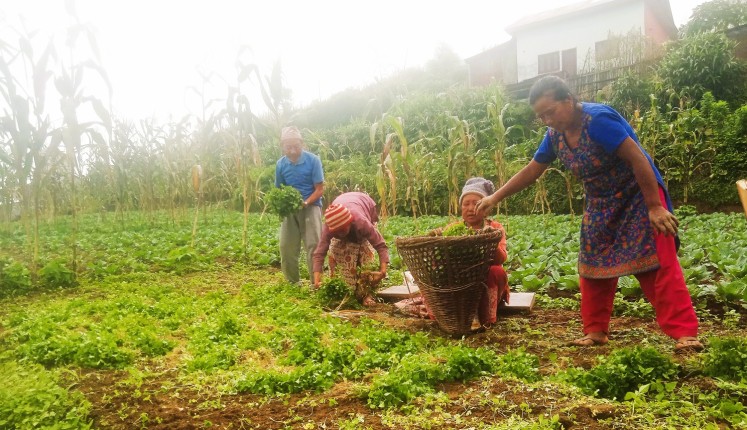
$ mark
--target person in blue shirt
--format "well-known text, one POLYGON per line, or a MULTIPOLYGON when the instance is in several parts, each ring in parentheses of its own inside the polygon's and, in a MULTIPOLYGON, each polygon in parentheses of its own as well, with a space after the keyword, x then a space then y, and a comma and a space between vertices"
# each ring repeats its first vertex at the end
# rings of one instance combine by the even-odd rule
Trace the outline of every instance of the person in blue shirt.
POLYGON ((281 269, 287 281, 291 283, 296 283, 300 282, 299 257, 302 241, 306 255, 307 266, 311 272, 313 252, 316 248, 320 238, 322 227, 322 219, 321 212, 324 187, 324 174, 320 158, 304 149, 304 142, 300 131, 294 126, 282 128, 280 143, 283 155, 277 162, 275 173, 275 186, 279 187, 283 185, 295 187, 303 196, 303 208, 296 213, 283 219, 280 232, 280 243, 281 269))

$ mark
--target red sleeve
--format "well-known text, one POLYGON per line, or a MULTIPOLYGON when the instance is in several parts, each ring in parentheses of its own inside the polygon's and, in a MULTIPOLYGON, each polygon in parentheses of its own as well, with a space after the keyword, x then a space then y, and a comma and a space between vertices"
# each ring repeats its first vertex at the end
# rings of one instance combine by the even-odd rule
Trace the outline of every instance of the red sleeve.
POLYGON ((507 259, 507 249, 506 232, 504 227, 499 222, 494 220, 490 220, 490 227, 502 230, 503 234, 497 248, 495 262, 497 264, 503 264, 507 259))

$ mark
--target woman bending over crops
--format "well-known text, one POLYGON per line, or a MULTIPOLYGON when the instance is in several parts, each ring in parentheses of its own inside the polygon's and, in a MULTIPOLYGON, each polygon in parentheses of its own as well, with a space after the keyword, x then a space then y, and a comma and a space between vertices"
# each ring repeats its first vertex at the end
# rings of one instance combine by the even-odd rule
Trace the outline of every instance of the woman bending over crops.
POLYGON ((472 230, 497 229, 502 231, 503 235, 497 247, 495 257, 489 270, 488 277, 486 281, 487 289, 478 306, 478 318, 481 326, 488 328, 496 322, 498 305, 502 301, 509 302, 509 291, 506 271, 504 270, 503 265, 507 258, 505 230, 499 221, 487 219, 484 211, 477 209, 477 203, 483 198, 495 192, 494 184, 486 179, 479 177, 469 179, 465 184, 459 200, 461 209, 462 220, 432 231, 431 234, 438 235, 447 234, 451 231, 465 227, 472 230))
POLYGON ((355 289, 356 298, 366 306, 375 304, 370 290, 385 277, 389 259, 388 248, 383 237, 377 229, 378 215, 375 203, 367 194, 359 192, 350 192, 342 194, 334 200, 325 212, 325 221, 319 242, 313 254, 313 268, 314 286, 319 287, 321 282, 324 260, 329 250, 329 261, 330 275, 334 277, 339 265, 342 278, 355 289), (374 262, 374 252, 378 253, 379 261, 379 271, 360 272, 368 264, 374 262))
POLYGON ((579 346, 601 345, 608 342, 609 324, 619 276, 635 275, 647 297, 655 309, 657 321, 663 332, 676 340, 675 350, 703 350, 703 345, 697 340, 698 322, 676 253, 676 238, 678 221, 672 213, 672 206, 662 179, 651 158, 640 145, 632 128, 616 111, 606 105, 579 102, 562 79, 549 75, 537 81, 530 90, 529 101, 535 113, 548 127, 543 141, 530 162, 493 194, 482 199, 478 204, 478 210, 486 210, 508 197, 532 185, 557 157, 583 184, 586 197, 585 213, 582 222, 578 269, 580 278, 581 308, 584 336, 570 343, 579 346))

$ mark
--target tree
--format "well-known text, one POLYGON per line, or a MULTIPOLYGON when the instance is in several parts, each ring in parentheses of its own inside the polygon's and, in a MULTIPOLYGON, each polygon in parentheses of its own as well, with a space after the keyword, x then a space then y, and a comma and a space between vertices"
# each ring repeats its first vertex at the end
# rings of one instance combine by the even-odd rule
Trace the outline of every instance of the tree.
POLYGON ((425 87, 436 91, 441 90, 455 84, 466 82, 467 73, 467 69, 465 64, 462 60, 451 48, 444 44, 442 44, 437 47, 433 58, 426 63, 425 70, 428 75, 429 82, 425 87))
POLYGON ((743 0, 712 0, 696 7, 688 23, 683 27, 682 31, 685 36, 690 36, 705 32, 722 32, 731 28, 742 25, 747 24, 747 3, 743 0))

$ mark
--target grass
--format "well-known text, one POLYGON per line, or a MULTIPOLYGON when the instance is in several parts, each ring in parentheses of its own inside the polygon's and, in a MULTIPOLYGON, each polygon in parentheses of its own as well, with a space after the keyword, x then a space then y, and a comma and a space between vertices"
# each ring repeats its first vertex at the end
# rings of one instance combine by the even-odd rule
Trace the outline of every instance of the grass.
MULTIPOLYGON (((3 298, 0 313, 0 365, 6 378, 0 386, 0 428, 147 428, 172 423, 207 428, 329 428, 516 428, 553 429, 580 426, 627 428, 707 428, 747 426, 744 339, 747 334, 738 302, 713 302, 728 309, 723 312, 700 312, 704 336, 710 345, 706 353, 694 356, 674 356, 671 342, 658 331, 647 303, 622 294, 616 299, 613 341, 598 349, 567 348, 562 344, 579 333, 576 293, 555 288, 553 281, 538 289, 540 299, 533 315, 503 315, 494 329, 458 341, 442 334, 432 322, 402 318, 384 304, 373 310, 347 309, 329 313, 310 288, 287 285, 276 267, 249 261, 229 233, 241 225, 234 213, 215 213, 200 230, 205 254, 168 241, 191 230, 166 223, 122 229, 83 223, 82 243, 99 243, 82 256, 92 262, 94 255, 106 258, 78 276, 77 286, 48 286, 38 283, 24 293, 3 298), (105 275, 91 268, 121 264, 119 258, 129 262, 127 268, 105 275), (160 258, 176 249, 192 256, 187 260, 160 258)), ((556 241, 573 234, 567 218, 514 217, 509 219, 511 265, 544 265, 541 279, 555 277, 554 271, 563 269, 573 245, 556 241), (539 222, 547 231, 544 241, 534 234, 539 222)), ((388 239, 408 231, 426 231, 446 219, 407 220, 394 218, 382 226, 388 239)), ((22 244, 15 231, 3 234, 5 258, 20 262, 22 244)), ((64 255, 63 241, 53 224, 43 233, 50 236, 44 259, 64 255)), ((262 240, 273 235, 267 220, 257 217, 253 248, 273 252, 262 240)), ((519 266, 509 272, 513 290, 524 288, 519 266)))

